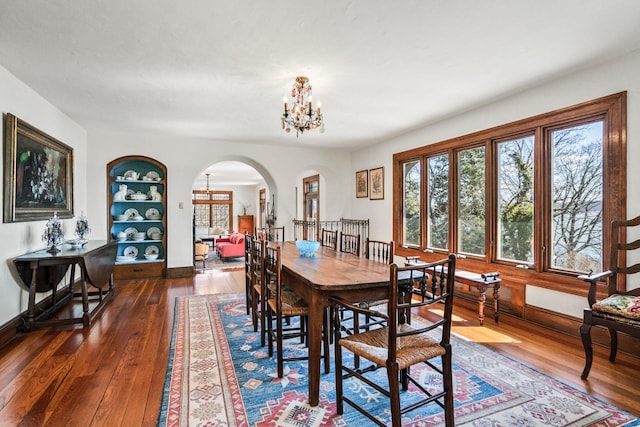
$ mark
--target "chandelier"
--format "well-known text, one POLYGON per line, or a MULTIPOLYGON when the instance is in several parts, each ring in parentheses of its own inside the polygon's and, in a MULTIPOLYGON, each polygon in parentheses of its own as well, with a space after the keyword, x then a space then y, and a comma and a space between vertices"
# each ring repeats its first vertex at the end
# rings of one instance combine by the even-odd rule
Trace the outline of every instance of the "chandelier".
POLYGON ((290 109, 288 103, 288 98, 284 97, 284 112, 282 118, 282 127, 288 134, 292 128, 296 130, 296 136, 306 131, 320 127, 320 132, 324 132, 324 126, 323 117, 321 113, 320 103, 318 103, 317 109, 314 109, 312 102, 312 88, 308 78, 304 76, 298 76, 291 90, 292 103, 290 109))
POLYGON ((210 178, 210 173, 205 173, 206 177, 206 187, 201 189, 202 192, 209 193, 214 193, 212 192, 216 190, 210 188, 210 184, 209 180, 210 178))

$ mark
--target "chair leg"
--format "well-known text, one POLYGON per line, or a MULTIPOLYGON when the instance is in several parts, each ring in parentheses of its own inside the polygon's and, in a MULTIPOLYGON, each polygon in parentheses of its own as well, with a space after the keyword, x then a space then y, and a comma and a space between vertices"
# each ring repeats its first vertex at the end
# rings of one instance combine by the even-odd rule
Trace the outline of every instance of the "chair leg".
MULTIPOLYGON (((330 338, 331 334, 330 319, 330 309, 328 313, 325 309, 325 312, 323 318, 324 323, 322 336, 324 348, 323 347, 323 352, 325 368, 324 374, 328 374, 330 371, 330 338)), ((308 334, 305 335, 308 336, 308 334)))
POLYGON ((283 325, 282 316, 276 313, 276 331, 277 339, 276 337, 277 345, 277 372, 278 378, 283 378, 283 325))
POLYGON ((591 324, 587 323, 583 323, 580 328, 580 332, 585 352, 585 366, 582 373, 581 378, 584 380, 586 380, 589 374, 592 365, 593 357, 593 352, 591 339, 590 332, 591 328, 591 324))
POLYGON ((399 375, 398 364, 394 362, 392 363, 387 362, 387 374, 388 378, 391 409, 391 419, 393 427, 401 427, 400 398, 400 394, 399 375))
POLYGON ((616 330, 612 328, 608 328, 609 330, 611 346, 610 347, 610 355, 609 359, 611 362, 615 362, 616 357, 617 353, 618 342, 617 337, 617 332, 616 330))
POLYGON ((449 345, 446 353, 442 356, 443 376, 443 384, 445 393, 444 400, 445 422, 445 426, 454 426, 454 400, 453 396, 454 392, 453 387, 453 380, 452 357, 451 346, 449 345))
MULTIPOLYGON (((335 374, 336 396, 336 410, 337 414, 342 415, 344 411, 343 398, 343 390, 342 367, 342 353, 341 346, 338 344, 339 340, 339 330, 338 333, 336 328, 334 339, 335 346, 334 353, 335 374)), ((333 316, 337 315, 334 310, 332 310, 333 316)))
POLYGON ((258 305, 259 297, 257 291, 252 286, 252 296, 251 300, 252 306, 252 319, 254 333, 258 331, 258 305))
POLYGON ((267 336, 266 328, 268 304, 265 295, 261 295, 260 302, 260 336, 261 346, 264 347, 266 342, 266 334, 267 336))
POLYGON ((267 325, 268 347, 268 355, 270 359, 273 355, 273 344, 274 340, 273 327, 273 312, 270 305, 268 305, 268 310, 267 317, 268 321, 267 325))

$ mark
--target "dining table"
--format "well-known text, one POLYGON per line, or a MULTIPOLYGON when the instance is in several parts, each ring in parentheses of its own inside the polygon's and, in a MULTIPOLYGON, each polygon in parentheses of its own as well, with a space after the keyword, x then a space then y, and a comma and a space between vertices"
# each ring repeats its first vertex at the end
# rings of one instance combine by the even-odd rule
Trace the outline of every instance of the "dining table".
POLYGON ((278 243, 281 248, 282 267, 281 276, 283 283, 295 292, 307 302, 309 308, 308 331, 308 351, 309 363, 308 390, 310 406, 317 406, 319 402, 322 339, 325 311, 329 305, 328 298, 338 296, 350 302, 367 301, 386 298, 388 292, 390 265, 351 254, 337 251, 327 247, 321 247, 311 256, 302 256, 294 242, 278 243))

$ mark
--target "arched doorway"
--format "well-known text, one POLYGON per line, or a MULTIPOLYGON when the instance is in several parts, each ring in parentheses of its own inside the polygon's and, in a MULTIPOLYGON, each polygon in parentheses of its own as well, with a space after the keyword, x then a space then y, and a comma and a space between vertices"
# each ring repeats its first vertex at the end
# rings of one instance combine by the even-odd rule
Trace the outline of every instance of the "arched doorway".
POLYGON ((222 161, 211 164, 195 179, 192 190, 192 200, 194 209, 195 237, 211 234, 227 234, 234 231, 242 232, 246 231, 253 232, 253 228, 259 224, 261 219, 260 210, 260 199, 268 194, 267 184, 262 174, 250 165, 239 161, 222 161), (251 223, 243 223, 243 217, 252 219, 251 223))

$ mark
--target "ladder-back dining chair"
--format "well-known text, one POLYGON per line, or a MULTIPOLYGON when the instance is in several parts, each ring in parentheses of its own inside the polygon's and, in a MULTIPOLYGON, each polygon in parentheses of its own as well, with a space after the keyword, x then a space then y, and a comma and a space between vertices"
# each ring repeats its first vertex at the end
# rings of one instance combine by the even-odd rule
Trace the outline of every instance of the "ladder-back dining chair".
MULTIPOLYGON (((444 409, 445 426, 454 426, 454 411, 452 367, 452 351, 450 339, 455 270, 455 256, 451 255, 446 259, 417 266, 399 267, 391 264, 386 313, 379 312, 350 303, 337 297, 330 298, 333 308, 344 307, 356 312, 386 319, 386 326, 362 332, 356 329, 349 335, 342 334, 340 316, 334 314, 336 395, 336 409, 338 414, 343 414, 345 403, 356 409, 373 422, 381 426, 386 426, 378 417, 384 414, 385 405, 377 404, 367 408, 356 402, 362 400, 354 394, 351 398, 345 395, 343 380, 360 381, 375 389, 389 399, 392 427, 400 427, 402 415, 429 403, 436 403, 444 409), (423 363, 431 371, 442 376, 441 388, 434 390, 430 387, 436 383, 430 378, 430 384, 423 384, 418 377, 412 377, 409 368, 414 365, 423 363), (432 312, 439 315, 439 319, 427 322, 414 315, 410 316, 411 310, 433 306, 438 308, 432 312), (358 369, 347 364, 342 351, 349 351, 360 358, 372 362, 371 366, 358 369), (384 387, 377 378, 367 374, 379 369, 386 369, 388 385, 384 387), (400 388, 405 391, 412 389, 404 398, 420 395, 422 399, 418 402, 402 403, 400 388), (440 363, 432 363, 434 358, 440 358, 440 363)), ((358 385, 351 383, 347 390, 358 390, 358 385)))
POLYGON ((251 312, 251 287, 252 281, 251 258, 251 244, 253 236, 245 232, 245 255, 244 259, 245 275, 245 286, 246 312, 248 316, 251 312))
POLYGON ((266 309, 266 299, 265 301, 267 283, 265 278, 264 261, 266 242, 262 239, 254 237, 251 244, 252 294, 251 292, 252 316, 252 320, 254 332, 260 331, 260 336, 261 346, 266 345, 266 327, 265 323, 266 309))
MULTIPOLYGON (((301 355, 299 351, 292 350, 285 356, 284 341, 293 338, 302 338, 301 342, 307 342, 307 326, 309 312, 307 303, 294 292, 287 288, 282 282, 281 269, 282 271, 281 246, 267 246, 264 264, 265 270, 265 279, 268 284, 267 289, 268 294, 267 301, 267 316, 268 354, 272 357, 275 343, 277 362, 277 374, 279 379, 283 377, 285 361, 296 361, 308 359, 308 353, 301 355), (292 321, 285 329, 284 321, 296 317, 300 319, 298 323, 292 321)), ((323 350, 326 374, 330 369, 329 354, 329 346, 326 321, 323 321, 323 350)))
POLYGON ((608 329, 610 337, 610 361, 615 362, 618 347, 617 332, 622 332, 640 339, 640 288, 629 290, 628 285, 629 276, 640 272, 640 262, 632 265, 627 264, 627 259, 637 259, 640 255, 640 238, 627 236, 638 236, 640 232, 640 215, 630 220, 619 220, 611 223, 609 260, 607 270, 601 273, 578 277, 590 283, 588 298, 589 307, 584 309, 583 316, 583 323, 580 329, 581 336, 585 352, 585 365, 581 378, 586 380, 592 367, 593 353, 590 329, 594 326, 602 326, 608 329), (598 289, 606 288, 606 298, 597 301, 596 296, 598 289))

